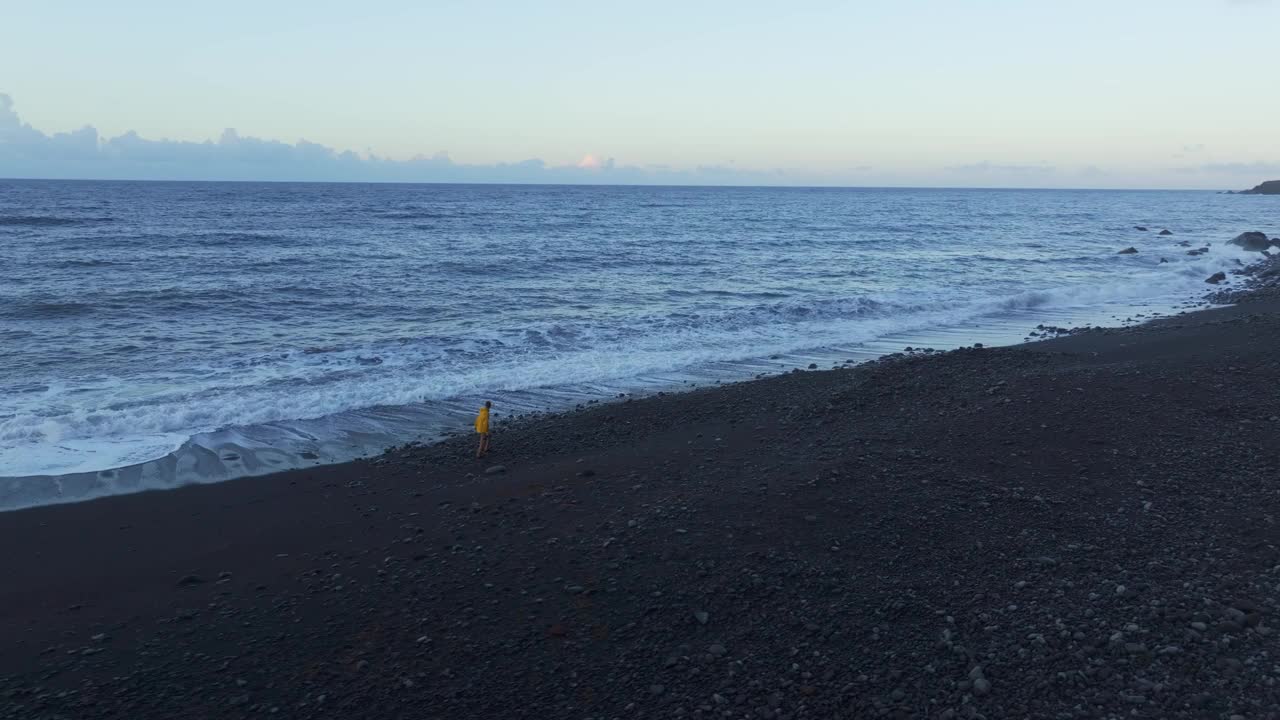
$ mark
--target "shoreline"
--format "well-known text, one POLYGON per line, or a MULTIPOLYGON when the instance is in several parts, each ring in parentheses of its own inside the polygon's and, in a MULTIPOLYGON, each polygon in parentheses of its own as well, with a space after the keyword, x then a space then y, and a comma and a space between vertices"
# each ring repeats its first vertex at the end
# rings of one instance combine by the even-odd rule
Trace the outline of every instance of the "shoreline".
POLYGON ((1274 717, 1280 694, 1271 670, 1280 564, 1280 445, 1275 432, 1280 411, 1280 301, 1272 284, 1233 305, 1022 345, 896 356, 842 370, 800 372, 540 416, 499 426, 492 457, 476 463, 469 435, 338 465, 0 513, 0 536, 12 550, 0 562, 0 635, 0 717, 336 717, 988 717, 1274 717))
MULTIPOLYGON (((1012 347, 1086 329, 1130 326, 1212 305, 1207 299, 1190 297, 1178 301, 1166 298, 1088 308, 1021 309, 1009 311, 1006 316, 975 318, 961 323, 898 331, 855 343, 734 361, 711 361, 682 370, 618 380, 513 391, 501 397, 499 408, 516 404, 517 414, 496 414, 500 422, 576 411, 589 405, 614 402, 619 398, 638 398, 747 381, 797 369, 832 369, 872 362, 901 353, 903 348, 945 352, 976 343, 990 347, 1012 347)), ((335 437, 288 449, 289 435, 314 436, 310 424, 326 425, 330 416, 297 421, 284 421, 285 435, 274 438, 243 434, 246 428, 229 428, 193 435, 177 449, 161 457, 136 464, 102 470, 50 475, 7 476, 0 483, 45 482, 52 488, 38 499, 17 500, 18 490, 0 496, 0 513, 148 492, 165 492, 191 485, 221 483, 370 459, 402 444, 431 444, 449 439, 469 428, 471 415, 461 408, 480 403, 452 397, 435 407, 377 406, 350 411, 351 415, 381 414, 384 410, 434 429, 417 438, 391 437, 345 448, 343 438, 335 437)))

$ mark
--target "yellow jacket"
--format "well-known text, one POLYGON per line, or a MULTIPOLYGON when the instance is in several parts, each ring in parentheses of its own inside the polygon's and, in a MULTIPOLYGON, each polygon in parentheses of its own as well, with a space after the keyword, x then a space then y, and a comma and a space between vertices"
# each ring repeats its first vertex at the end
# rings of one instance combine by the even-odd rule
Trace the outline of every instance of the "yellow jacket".
POLYGON ((482 407, 474 422, 475 429, 477 433, 484 434, 489 432, 489 426, 490 412, 488 407, 482 407))

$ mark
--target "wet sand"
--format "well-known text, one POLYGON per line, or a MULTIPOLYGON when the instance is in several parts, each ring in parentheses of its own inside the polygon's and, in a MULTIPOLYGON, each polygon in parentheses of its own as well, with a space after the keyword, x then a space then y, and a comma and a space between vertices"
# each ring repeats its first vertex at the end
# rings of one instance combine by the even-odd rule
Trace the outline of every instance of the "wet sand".
POLYGON ((787 374, 729 386, 620 402, 498 426, 491 457, 476 462, 470 437, 336 466, 0 514, 0 718, 615 718, 1280 717, 1273 626, 1280 608, 1280 299, 1264 295, 1235 307, 1192 313, 1134 328, 1097 330, 1022 346, 896 356, 853 368, 787 374))

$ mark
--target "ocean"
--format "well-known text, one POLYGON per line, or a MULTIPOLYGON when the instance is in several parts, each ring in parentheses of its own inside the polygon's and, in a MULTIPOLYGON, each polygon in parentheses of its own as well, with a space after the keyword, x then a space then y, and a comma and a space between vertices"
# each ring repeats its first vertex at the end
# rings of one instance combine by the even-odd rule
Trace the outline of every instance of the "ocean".
POLYGON ((1256 198, 1188 192, 902 189, 855 189, 0 181, 0 510, 231 478, 359 457, 392 445, 467 430, 477 405, 492 398, 496 419, 590 402, 877 357, 912 344, 944 349, 974 342, 1018 343, 1038 324, 1110 324, 1168 313, 1205 294, 1205 278, 1249 259, 1225 242, 1244 230, 1273 230, 1274 208, 1256 198))

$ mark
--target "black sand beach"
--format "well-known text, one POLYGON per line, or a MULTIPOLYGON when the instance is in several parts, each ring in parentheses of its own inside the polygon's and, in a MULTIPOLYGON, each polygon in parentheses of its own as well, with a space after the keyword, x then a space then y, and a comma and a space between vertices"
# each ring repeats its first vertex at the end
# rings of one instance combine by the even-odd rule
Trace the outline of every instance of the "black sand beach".
POLYGON ((1275 622, 1280 610, 1280 301, 1263 292, 1234 307, 1193 313, 1135 328, 1092 331, 1025 346, 894 357, 858 368, 795 373, 729 386, 617 403, 499 426, 490 459, 474 461, 471 438, 400 450, 370 461, 0 515, 0 717, 9 718, 900 718, 1280 718, 1275 622))

